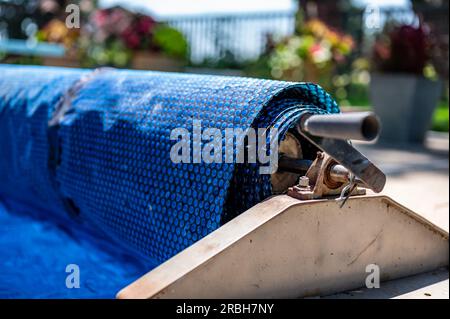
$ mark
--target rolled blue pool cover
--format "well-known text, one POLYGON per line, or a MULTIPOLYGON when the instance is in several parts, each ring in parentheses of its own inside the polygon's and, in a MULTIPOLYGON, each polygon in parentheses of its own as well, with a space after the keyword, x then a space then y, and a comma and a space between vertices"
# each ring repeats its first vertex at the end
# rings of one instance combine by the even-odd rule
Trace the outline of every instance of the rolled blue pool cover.
MULTIPOLYGON (((194 154, 190 154, 191 163, 174 163, 169 154, 176 140, 171 139, 171 131, 182 127, 192 134, 194 120, 204 128, 217 128, 225 135, 225 129, 277 128, 280 141, 286 132, 304 112, 319 113, 337 113, 339 109, 335 101, 317 85, 234 77, 107 69, 87 70, 29 66, 2 66, 0 70, 0 209, 1 224, 5 225, 15 218, 32 218, 31 223, 51 223, 80 243, 73 253, 90 249, 81 242, 97 243, 98 252, 111 251, 110 257, 89 257, 91 262, 77 261, 92 270, 92 258, 99 258, 96 263, 105 273, 116 274, 116 287, 92 276, 91 289, 77 294, 66 292, 55 282, 47 285, 56 292, 49 297, 113 296, 115 289, 134 280, 138 273, 158 265, 219 227, 225 222, 271 195, 270 174, 260 174, 260 163, 192 163, 194 154), (109 263, 109 267, 127 253, 126 264, 133 258, 144 264, 127 265, 128 272, 115 269, 110 271, 98 263, 109 263)), ((20 240, 28 246, 40 244, 41 260, 58 259, 54 254, 62 243, 36 243, 25 235, 37 228, 31 226, 19 235, 10 229, 3 229, 0 238, 0 258, 12 260, 5 270, 16 271, 21 259, 27 259, 20 240), (19 249, 22 255, 14 254, 19 249)), ((17 286, 16 294, 5 292, 5 296, 30 296, 18 293, 21 288, 17 286)), ((0 292, 7 287, 0 275, 0 292)), ((233 139, 234 156, 239 147, 233 139)), ((44 261, 41 268, 50 266, 44 261)), ((65 263, 71 258, 68 252, 65 263)))

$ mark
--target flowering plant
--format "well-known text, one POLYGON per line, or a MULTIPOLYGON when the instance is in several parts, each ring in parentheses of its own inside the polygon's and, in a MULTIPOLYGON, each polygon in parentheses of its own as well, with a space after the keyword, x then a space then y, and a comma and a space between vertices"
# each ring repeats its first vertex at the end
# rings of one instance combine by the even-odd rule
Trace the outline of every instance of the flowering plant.
POLYGON ((40 30, 37 32, 36 37, 38 41, 46 41, 46 42, 63 44, 65 48, 70 51, 75 48, 79 37, 79 33, 78 29, 68 29, 63 21, 56 19, 52 19, 40 30))
POLYGON ((97 9, 91 13, 87 22, 81 25, 81 29, 68 29, 63 21, 56 19, 51 20, 46 26, 39 31, 37 36, 38 40, 63 44, 71 55, 79 56, 83 66, 109 65, 119 67, 128 67, 135 51, 154 52, 163 54, 176 59, 184 60, 187 55, 188 46, 185 38, 179 31, 163 23, 155 21, 152 17, 131 12, 119 7, 107 9, 97 9))
POLYGON ((92 13, 86 33, 91 36, 94 42, 103 42, 111 40, 117 40, 122 41, 125 47, 132 50, 143 49, 147 49, 150 47, 153 30, 157 23, 151 17, 138 14, 135 15, 119 7, 109 9, 96 10, 92 13))
POLYGON ((427 67, 431 67, 430 45, 428 32, 422 23, 418 27, 407 25, 396 26, 391 31, 379 36, 373 47, 373 62, 375 69, 382 72, 407 73, 422 75, 427 71, 427 67))
POLYGON ((85 52, 87 57, 88 64, 103 65, 125 66, 129 63, 134 51, 160 52, 171 57, 181 59, 185 59, 187 54, 187 43, 183 35, 178 31, 145 15, 132 13, 119 7, 109 9, 97 10, 91 15, 88 25, 84 28, 82 33, 85 52))
POLYGON ((324 75, 328 75, 335 65, 345 62, 346 58, 352 51, 354 46, 353 39, 348 35, 343 34, 331 29, 324 23, 319 20, 315 19, 306 23, 300 30, 299 34, 286 38, 276 46, 270 58, 271 73, 273 77, 297 81, 302 80, 320 82, 320 78, 324 75))

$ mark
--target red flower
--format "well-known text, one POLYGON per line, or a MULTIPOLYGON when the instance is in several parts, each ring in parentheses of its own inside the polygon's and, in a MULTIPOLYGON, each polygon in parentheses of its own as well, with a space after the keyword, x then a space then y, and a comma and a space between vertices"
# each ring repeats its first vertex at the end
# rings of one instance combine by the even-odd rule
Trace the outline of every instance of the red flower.
POLYGON ((145 34, 146 33, 151 32, 156 23, 151 17, 147 16, 141 16, 137 22, 136 26, 136 30, 137 32, 145 34))
POLYGON ((131 49, 135 49, 139 48, 140 42, 140 37, 136 31, 135 28, 131 27, 129 27, 123 32, 121 36, 127 47, 131 49))
POLYGON ((428 34, 423 24, 416 27, 408 25, 402 25, 392 30, 388 35, 389 41, 379 39, 375 44, 373 48, 374 58, 374 62, 381 71, 392 72, 396 72, 422 74, 425 67, 429 59, 429 49, 428 34))

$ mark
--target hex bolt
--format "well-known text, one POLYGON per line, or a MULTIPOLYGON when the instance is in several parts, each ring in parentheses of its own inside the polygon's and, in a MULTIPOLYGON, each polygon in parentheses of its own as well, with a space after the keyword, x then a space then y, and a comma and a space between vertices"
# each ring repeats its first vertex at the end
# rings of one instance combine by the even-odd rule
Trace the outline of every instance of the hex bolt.
POLYGON ((309 187, 309 178, 306 176, 301 176, 299 179, 299 186, 302 187, 309 187))

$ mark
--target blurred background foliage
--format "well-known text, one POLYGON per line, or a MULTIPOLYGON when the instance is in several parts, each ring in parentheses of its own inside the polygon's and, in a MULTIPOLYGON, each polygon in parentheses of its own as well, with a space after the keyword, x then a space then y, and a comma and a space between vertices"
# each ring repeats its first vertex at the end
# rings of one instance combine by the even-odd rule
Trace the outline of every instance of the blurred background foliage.
MULTIPOLYGON (((54 0, 36 1, 27 2, 23 1, 21 6, 12 5, 8 8, 15 8, 16 15, 7 15, 8 10, 4 9, 0 12, 6 12, 2 18, 2 23, 8 25, 8 38, 33 40, 39 43, 50 43, 63 45, 65 52, 65 58, 70 67, 74 63, 84 67, 110 66, 115 67, 132 67, 132 60, 135 53, 141 53, 156 54, 186 62, 188 58, 188 42, 180 31, 147 15, 137 12, 133 12, 119 6, 101 9, 97 7, 97 1, 86 0, 76 1, 58 1, 54 0), (81 21, 80 28, 69 28, 66 24, 67 13, 64 9, 69 2, 78 4, 81 14, 81 21), (28 9, 31 3, 35 3, 31 11, 28 9)), ((13 62, 22 63, 30 60, 29 56, 10 57, 13 62)), ((37 62, 41 59, 31 60, 37 62)), ((21 0, 15 2, 20 3, 21 0)))
POLYGON ((441 0, 412 0, 409 7, 370 11, 351 0, 295 0, 298 10, 294 12, 254 15, 246 13, 233 15, 162 18, 143 11, 138 11, 119 6, 100 7, 97 0, 66 1, 62 0, 0 0, 0 61, 4 63, 59 65, 77 67, 95 67, 102 66, 239 75, 293 81, 310 81, 320 84, 346 108, 370 108, 369 87, 372 72, 390 72, 413 73, 435 80, 440 79, 445 82, 442 99, 434 115, 433 129, 448 132, 448 2, 441 0), (18 53, 2 49, 1 42, 10 39, 24 39, 26 46, 50 43, 64 47, 64 56, 57 58, 36 54, 18 53), (70 29, 65 25, 67 14, 64 9, 70 3, 78 4, 81 12, 81 29, 70 29))

